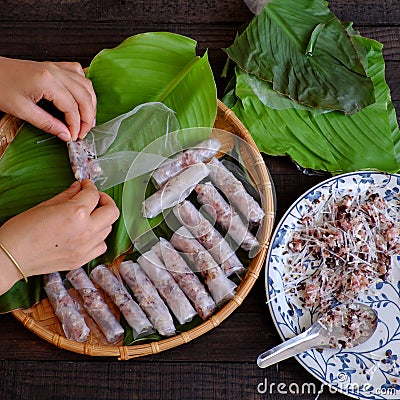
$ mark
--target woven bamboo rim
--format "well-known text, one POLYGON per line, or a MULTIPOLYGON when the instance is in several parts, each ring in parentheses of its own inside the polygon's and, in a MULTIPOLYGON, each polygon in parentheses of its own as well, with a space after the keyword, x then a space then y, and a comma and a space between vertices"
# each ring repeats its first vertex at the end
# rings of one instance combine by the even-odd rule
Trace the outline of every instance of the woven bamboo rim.
MULTIPOLYGON (((240 284, 234 297, 210 318, 193 329, 159 341, 128 346, 118 345, 102 345, 91 338, 85 343, 79 343, 66 338, 49 302, 46 298, 29 309, 12 311, 12 314, 28 329, 40 337, 58 347, 78 353, 93 356, 105 356, 116 357, 120 360, 124 360, 158 353, 189 342, 216 327, 240 306, 258 278, 265 260, 273 227, 275 214, 274 196, 271 179, 261 155, 251 136, 238 118, 228 107, 218 100, 218 109, 215 128, 228 131, 240 137, 250 145, 245 147, 242 152, 244 164, 252 176, 260 192, 262 205, 265 212, 265 217, 259 232, 260 251, 251 261, 245 276, 240 284)), ((17 118, 6 114, 0 121, 0 155, 14 137, 23 122, 17 118)))

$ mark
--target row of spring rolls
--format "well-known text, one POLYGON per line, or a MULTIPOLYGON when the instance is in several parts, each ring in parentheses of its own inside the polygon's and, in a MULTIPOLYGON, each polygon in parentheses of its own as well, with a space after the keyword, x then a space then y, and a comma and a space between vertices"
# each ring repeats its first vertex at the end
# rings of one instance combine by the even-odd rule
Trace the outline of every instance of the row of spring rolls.
MULTIPOLYGON (((197 313, 204 321, 213 314, 217 306, 233 297, 236 285, 228 279, 209 254, 185 228, 181 228, 171 239, 187 258, 195 270, 203 277, 209 292, 173 245, 163 238, 150 250, 138 258, 137 263, 130 261, 121 262, 119 273, 131 290, 138 304, 132 297, 122 282, 105 265, 99 265, 92 270, 89 277, 82 268, 68 272, 66 276, 81 297, 84 309, 100 328, 109 343, 116 343, 121 340, 124 330, 92 282, 99 285, 119 309, 132 329, 134 338, 146 336, 155 330, 165 337, 175 335, 175 326, 171 311, 180 324, 184 324, 192 320, 197 313)), ((60 320, 67 338, 81 342, 87 340, 90 331, 77 304, 65 288, 59 272, 45 276, 45 289, 57 316, 60 320)))

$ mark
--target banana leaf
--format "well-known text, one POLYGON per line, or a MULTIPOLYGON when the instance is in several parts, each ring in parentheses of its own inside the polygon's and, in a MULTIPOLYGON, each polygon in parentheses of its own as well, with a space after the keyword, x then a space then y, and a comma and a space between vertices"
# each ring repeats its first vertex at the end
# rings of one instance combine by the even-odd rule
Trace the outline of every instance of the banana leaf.
POLYGON ((263 10, 235 40, 233 44, 225 50, 231 60, 235 62, 239 68, 263 81, 271 82, 274 90, 305 106, 331 110, 339 110, 347 114, 353 114, 375 101, 373 83, 366 73, 359 51, 355 46, 348 31, 328 8, 326 0, 271 0, 263 10))
POLYGON ((102 51, 93 59, 88 72, 87 77, 92 80, 98 99, 97 123, 102 123, 128 111, 138 105, 147 102, 158 101, 163 103, 176 112, 181 128, 188 128, 196 126, 213 126, 216 114, 216 87, 206 53, 203 57, 196 56, 196 41, 183 36, 164 32, 138 34, 127 39, 114 49, 106 49, 102 51))
MULTIPOLYGON (((375 85, 376 102, 349 117, 338 111, 318 114, 292 107, 288 108, 274 109, 264 104, 250 86, 244 72, 237 68, 235 95, 239 98, 233 107, 234 111, 250 131, 260 150, 271 155, 289 155, 302 167, 311 169, 328 171, 334 174, 362 169, 376 169, 389 172, 398 172, 400 163, 400 134, 394 109, 390 97, 390 90, 385 81, 385 66, 382 54, 382 45, 376 41, 358 36, 353 36, 352 39, 357 47, 363 46, 366 52, 368 64, 367 72, 375 85)), ((267 93, 274 91, 269 82, 259 80, 258 85, 263 85, 263 90, 267 93)))
MULTIPOLYGON (((129 38, 115 48, 101 51, 93 60, 86 75, 92 80, 98 100, 97 113, 97 122, 102 123, 145 102, 162 102, 176 112, 176 116, 181 127, 212 127, 216 116, 217 106, 215 83, 206 52, 202 57, 196 55, 196 42, 190 38, 165 32, 157 32, 137 35, 129 38)), ((53 196, 69 186, 73 180, 65 144, 28 124, 24 124, 0 160, 0 223, 13 216, 53 196)), ((34 304, 39 300, 41 293, 41 279, 30 279, 27 285, 18 282, 10 291, 0 297, 0 313, 34 304)), ((115 224, 107 242, 108 250, 103 260, 111 262, 130 248, 131 243, 122 216, 115 224)), ((107 190, 121 210, 122 206, 123 183, 107 190)), ((130 150, 139 150, 155 137, 147 138, 142 135, 130 150)))

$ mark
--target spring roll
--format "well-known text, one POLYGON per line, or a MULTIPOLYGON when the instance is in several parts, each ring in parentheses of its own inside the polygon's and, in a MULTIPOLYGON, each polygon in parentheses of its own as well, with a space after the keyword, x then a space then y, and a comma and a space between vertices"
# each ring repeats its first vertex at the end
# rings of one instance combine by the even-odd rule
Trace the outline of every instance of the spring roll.
POLYGON ((75 301, 70 295, 64 285, 60 274, 56 272, 44 276, 45 285, 44 286, 45 291, 57 317, 60 320, 62 327, 67 339, 79 342, 85 342, 88 338, 90 330, 85 321, 83 316, 79 311, 77 303, 75 301))
POLYGON ((109 343, 115 344, 121 340, 124 334, 124 330, 90 279, 82 268, 68 272, 66 276, 67 278, 78 292, 82 298, 84 307, 88 313, 98 325, 109 343))
POLYGON ((210 253, 218 264, 220 264, 227 276, 231 275, 235 272, 243 271, 243 265, 236 255, 234 251, 222 236, 213 226, 196 208, 190 201, 184 201, 174 207, 173 212, 178 219, 191 233, 210 253))
POLYGON ((214 185, 220 189, 224 193, 228 200, 243 216, 251 225, 258 225, 264 217, 265 213, 254 199, 245 189, 243 185, 219 160, 214 157, 207 165, 210 171, 209 176, 214 185))
POLYGON ((103 172, 96 160, 96 153, 94 147, 90 142, 85 139, 79 139, 75 141, 70 140, 67 144, 68 151, 71 167, 75 177, 77 180, 81 181, 84 179, 89 179, 95 182, 103 175, 103 172))
POLYGON ((165 238, 160 238, 160 241, 152 248, 157 255, 164 263, 169 272, 192 303, 199 316, 204 320, 210 317, 215 312, 216 304, 212 298, 198 278, 189 267, 186 262, 170 243, 165 238))
POLYGON ((178 250, 181 251, 196 271, 200 273, 208 288, 210 293, 217 305, 219 305, 231 299, 235 295, 236 284, 228 278, 210 254, 191 234, 186 227, 181 227, 172 235, 170 243, 178 250))
POLYGON ((120 264, 119 270, 120 274, 131 289, 140 306, 146 314, 156 330, 163 336, 171 336, 175 334, 175 328, 172 317, 167 307, 159 295, 156 289, 152 283, 142 270, 139 264, 129 261, 125 261, 120 264))
POLYGON ((106 292, 121 312, 132 329, 134 339, 145 336, 153 332, 154 332, 152 325, 141 308, 135 301, 125 287, 105 265, 99 265, 91 271, 89 277, 96 283, 106 292))
POLYGON ((172 159, 163 164, 153 173, 152 178, 154 183, 157 188, 160 188, 164 183, 190 165, 207 161, 216 155, 221 146, 221 142, 215 138, 210 138, 200 143, 192 148, 182 152, 172 159))
POLYGON ((156 216, 166 209, 172 207, 187 198, 197 184, 208 175, 209 170, 204 163, 197 163, 185 169, 177 175, 172 178, 160 189, 145 200, 142 205, 142 212, 144 217, 148 218, 152 218, 156 216))
POLYGON ((198 184, 195 188, 197 195, 197 201, 204 206, 203 208, 229 235, 237 243, 246 251, 252 250, 258 247, 259 243, 255 236, 250 232, 240 217, 214 186, 211 182, 207 182, 204 184, 198 184))
POLYGON ((181 289, 172 276, 168 271, 163 263, 154 251, 150 250, 139 257, 137 261, 142 269, 157 289, 161 297, 165 302, 178 320, 180 324, 184 324, 192 320, 197 313, 181 289))

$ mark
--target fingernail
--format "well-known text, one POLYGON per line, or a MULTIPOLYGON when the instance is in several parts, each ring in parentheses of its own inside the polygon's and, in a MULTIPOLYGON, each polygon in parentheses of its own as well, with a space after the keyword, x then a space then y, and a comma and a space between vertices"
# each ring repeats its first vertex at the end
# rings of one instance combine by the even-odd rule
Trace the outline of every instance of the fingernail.
POLYGON ((93 127, 97 126, 96 125, 96 118, 94 118, 93 123, 93 127))
POLYGON ((58 135, 58 136, 61 140, 66 141, 70 140, 71 138, 70 134, 66 132, 63 132, 58 135))
POLYGON ((80 182, 78 181, 74 181, 71 185, 71 187, 75 187, 80 186, 80 182))

